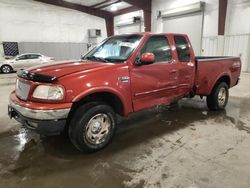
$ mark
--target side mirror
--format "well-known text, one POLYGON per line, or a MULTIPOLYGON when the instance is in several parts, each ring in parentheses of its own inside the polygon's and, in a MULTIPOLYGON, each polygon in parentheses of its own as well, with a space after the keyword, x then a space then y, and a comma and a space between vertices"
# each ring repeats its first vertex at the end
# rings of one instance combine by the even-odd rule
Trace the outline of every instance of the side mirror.
POLYGON ((151 53, 145 52, 147 53, 143 53, 140 58, 140 59, 134 64, 139 66, 140 65, 146 65, 151 64, 155 62, 155 55, 152 53, 151 53))

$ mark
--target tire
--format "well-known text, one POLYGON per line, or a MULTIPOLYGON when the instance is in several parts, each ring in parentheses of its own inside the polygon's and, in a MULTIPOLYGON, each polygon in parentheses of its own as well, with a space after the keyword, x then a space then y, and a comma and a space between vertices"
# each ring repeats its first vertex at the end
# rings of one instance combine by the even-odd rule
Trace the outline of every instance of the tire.
POLYGON ((228 100, 229 94, 228 85, 224 82, 220 82, 222 83, 218 83, 214 88, 211 94, 209 96, 208 95, 206 100, 207 102, 207 106, 209 109, 214 111, 218 110, 222 110, 226 107, 228 100))
POLYGON ((12 67, 8 65, 2 65, 1 68, 1 72, 5 74, 11 73, 12 71, 12 67))
POLYGON ((70 122, 69 127, 69 137, 73 145, 79 150, 83 152, 89 152, 87 153, 94 152, 100 150, 109 144, 114 135, 116 128, 117 121, 116 116, 112 108, 106 104, 98 103, 87 103, 76 110, 70 122))

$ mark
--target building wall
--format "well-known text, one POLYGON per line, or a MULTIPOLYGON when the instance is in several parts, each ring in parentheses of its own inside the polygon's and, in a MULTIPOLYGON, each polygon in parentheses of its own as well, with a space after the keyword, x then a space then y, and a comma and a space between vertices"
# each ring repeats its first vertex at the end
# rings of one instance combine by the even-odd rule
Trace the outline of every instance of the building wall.
POLYGON ((20 54, 28 52, 31 53, 36 53, 38 52, 47 56, 54 57, 56 61, 57 60, 65 60, 80 59, 83 54, 85 54, 86 51, 87 53, 87 44, 85 43, 72 43, 66 42, 68 43, 56 42, 20 42, 18 45, 20 54))
POLYGON ((228 0, 228 5, 226 23, 226 34, 231 35, 245 34, 249 34, 250 32, 250 0, 228 0))
POLYGON ((224 51, 225 55, 230 54, 237 55, 241 56, 242 64, 242 70, 245 71, 250 71, 250 0, 228 0, 229 4, 227 11, 226 26, 226 35, 224 40, 225 42, 224 51))
MULTIPOLYGON (((119 29, 117 25, 119 24, 119 22, 130 19, 133 17, 137 17, 137 16, 142 18, 142 23, 141 21, 140 28, 141 26, 140 31, 143 32, 144 30, 143 14, 143 12, 141 9, 140 11, 136 11, 129 13, 117 16, 114 17, 114 33, 116 34, 120 33, 118 31, 119 29)), ((122 26, 125 27, 127 26, 122 26)), ((134 31, 137 32, 139 31, 134 31)))
POLYGON ((37 2, 30 0, 0 0, 0 41, 27 42, 52 42, 73 43, 88 43, 88 29, 93 29, 93 28, 102 30, 102 37, 98 38, 98 42, 102 40, 107 36, 105 23, 104 19, 80 12, 69 9, 63 8, 57 6, 49 5, 37 2))
MULTIPOLYGON (((88 28, 102 29, 102 37, 98 38, 97 42, 103 40, 107 35, 104 19, 69 9, 54 6, 28 0, 0 0, 0 59, 3 52, 1 41, 18 42, 37 42, 58 43, 85 44, 89 42, 88 35, 88 28)), ((228 0, 228 4, 225 36, 218 36, 218 0, 203 0, 206 4, 204 13, 204 17, 202 39, 202 55, 240 55, 243 60, 243 71, 250 71, 250 22, 248 18, 250 18, 250 0, 228 0)), ((189 4, 199 2, 199 0, 152 0, 152 32, 163 32, 163 23, 161 18, 157 18, 157 14, 159 10, 163 10, 175 8, 189 4)), ((137 11, 115 17, 114 22, 115 34, 119 33, 116 26, 121 20, 125 20, 135 16, 139 16, 143 18, 143 11, 137 11)), ((140 31, 144 31, 144 25, 142 20, 140 31)))
MULTIPOLYGON (((158 11, 162 10, 171 9, 183 6, 194 3, 201 2, 198 0, 184 0, 186 1, 180 0, 153 0, 152 3, 152 31, 154 32, 158 32, 162 31, 163 27, 163 23, 161 18, 157 18, 158 11)), ((218 7, 217 0, 206 0, 206 5, 205 9, 204 22, 204 31, 203 35, 213 35, 217 33, 218 24, 218 7)))
MULTIPOLYGON (((225 36, 218 36, 218 0, 203 0, 206 4, 204 14, 204 18, 202 38, 202 55, 226 55, 241 56, 242 64, 242 71, 250 71, 250 11, 250 0, 228 0, 228 7, 227 12, 226 23, 225 36)), ((189 4, 199 2, 199 0, 152 0, 152 32, 159 32, 163 31, 163 23, 161 18, 157 18, 157 14, 159 10, 163 10, 175 8, 189 4)))

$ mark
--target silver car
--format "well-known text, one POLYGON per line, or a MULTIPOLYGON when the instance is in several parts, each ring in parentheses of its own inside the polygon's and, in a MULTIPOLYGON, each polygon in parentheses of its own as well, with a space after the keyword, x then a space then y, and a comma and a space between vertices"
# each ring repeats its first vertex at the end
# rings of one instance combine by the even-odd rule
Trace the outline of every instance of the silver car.
POLYGON ((11 59, 5 60, 0 62, 0 71, 3 73, 9 73, 13 71, 16 71, 20 69, 25 69, 30 67, 39 65, 51 62, 55 59, 54 58, 45 56, 41 54, 37 53, 26 53, 17 56, 11 59))

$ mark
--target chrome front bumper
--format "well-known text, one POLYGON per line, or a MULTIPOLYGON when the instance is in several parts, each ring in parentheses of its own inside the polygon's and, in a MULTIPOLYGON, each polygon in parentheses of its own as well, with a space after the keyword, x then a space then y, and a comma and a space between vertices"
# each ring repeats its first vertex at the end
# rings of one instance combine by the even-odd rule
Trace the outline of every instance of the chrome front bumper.
POLYGON ((70 108, 63 109, 51 110, 36 110, 20 106, 21 105, 16 104, 12 101, 10 99, 9 106, 9 107, 14 109, 15 110, 23 116, 27 118, 33 119, 36 120, 56 120, 65 119, 67 118, 70 111, 70 108))

